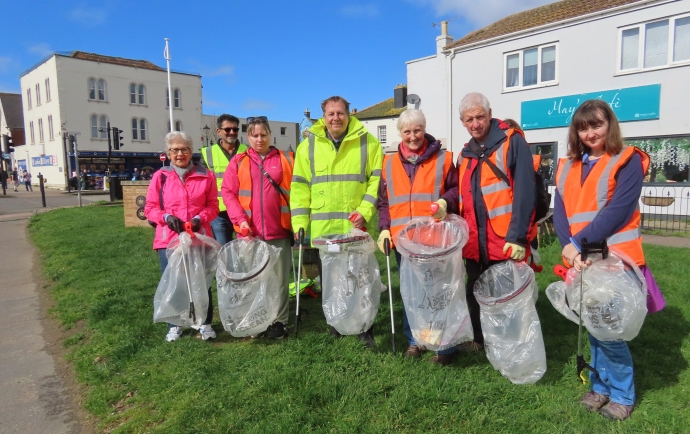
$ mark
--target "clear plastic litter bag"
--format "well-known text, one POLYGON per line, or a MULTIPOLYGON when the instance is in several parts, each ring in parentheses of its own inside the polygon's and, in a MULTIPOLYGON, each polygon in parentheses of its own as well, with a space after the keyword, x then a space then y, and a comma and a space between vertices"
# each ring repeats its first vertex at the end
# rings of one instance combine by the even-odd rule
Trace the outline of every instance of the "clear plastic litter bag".
POLYGON ((621 253, 610 248, 608 259, 601 259, 601 255, 595 256, 592 264, 582 274, 573 268, 568 271, 565 281, 554 282, 547 287, 546 294, 555 309, 572 321, 579 324, 578 316, 580 307, 580 288, 582 276, 584 275, 582 291, 583 309, 583 324, 591 335, 600 341, 631 340, 637 336, 647 314, 647 287, 645 279, 641 271, 634 262, 621 253))
POLYGON ((438 351, 450 348, 473 338, 473 332, 466 300, 465 269, 462 257, 462 248, 468 240, 469 229, 465 220, 458 216, 449 214, 443 221, 437 221, 431 217, 421 217, 413 219, 401 230, 396 241, 396 248, 403 258, 400 271, 400 289, 408 321, 416 344, 431 350, 438 351))
POLYGON ((209 303, 208 294, 208 289, 211 285, 216 269, 216 260, 218 251, 220 247, 219 243, 212 238, 195 232, 193 239, 188 233, 184 232, 170 242, 166 252, 168 259, 168 265, 164 271, 154 297, 154 323, 161 322, 198 329, 205 321, 209 303), (192 304, 194 308, 194 314, 190 313, 192 304))
POLYGON ((539 294, 533 271, 526 263, 507 260, 495 264, 487 269, 476 282, 473 290, 480 307, 480 316, 487 357, 494 368, 514 384, 528 384, 537 382, 544 374, 547 368, 544 342, 539 319, 535 306, 539 294))
POLYGON ((224 329, 236 338, 256 335, 265 331, 277 319, 281 287, 275 269, 282 249, 268 244, 256 238, 247 237, 234 240, 226 244, 218 254, 217 280, 219 312, 224 329))
POLYGON ((379 264, 375 256, 376 244, 369 234, 357 229, 353 229, 347 234, 326 235, 313 240, 313 244, 319 251, 322 264, 322 305, 327 324, 332 325, 341 335, 354 335, 366 331, 373 325, 378 309, 381 294, 386 288, 381 284, 379 264))

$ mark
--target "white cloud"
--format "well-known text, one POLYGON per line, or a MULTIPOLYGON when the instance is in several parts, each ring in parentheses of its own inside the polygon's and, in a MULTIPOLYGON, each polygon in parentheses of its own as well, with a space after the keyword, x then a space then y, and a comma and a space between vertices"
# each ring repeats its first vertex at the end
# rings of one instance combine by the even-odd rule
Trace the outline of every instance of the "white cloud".
POLYGON ((69 14, 69 17, 71 20, 86 26, 96 26, 101 24, 106 21, 106 11, 102 9, 90 8, 86 4, 82 4, 76 8, 71 10, 69 14))
POLYGON ((272 110, 275 106, 274 104, 268 101, 259 100, 255 99, 248 99, 243 102, 241 108, 243 110, 249 111, 250 110, 272 110))
POLYGON ((456 15, 460 15, 468 22, 481 26, 487 25, 512 14, 537 7, 554 2, 554 0, 523 0, 519 1, 511 0, 485 0, 481 2, 474 0, 408 0, 409 2, 420 5, 434 7, 437 16, 445 18, 450 18, 456 15))
POLYGON ((47 43, 40 43, 31 46, 28 48, 29 52, 36 54, 40 57, 45 57, 49 55, 53 54, 54 51, 51 49, 47 43))
POLYGON ((349 5, 344 7, 339 10, 341 14, 347 17, 354 18, 358 18, 362 17, 367 18, 371 18, 376 16, 380 13, 378 9, 375 5, 369 4, 363 5, 349 5))
POLYGON ((209 77, 226 76, 232 76, 234 72, 234 67, 230 65, 224 65, 211 70, 203 74, 204 75, 209 77))

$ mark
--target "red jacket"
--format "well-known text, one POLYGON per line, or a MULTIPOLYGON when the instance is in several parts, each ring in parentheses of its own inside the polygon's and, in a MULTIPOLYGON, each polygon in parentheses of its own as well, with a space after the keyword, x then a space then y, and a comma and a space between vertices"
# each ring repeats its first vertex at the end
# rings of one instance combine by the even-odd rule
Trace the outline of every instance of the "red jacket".
MULTIPOLYGON (((282 239, 292 235, 281 226, 280 214, 281 200, 280 194, 260 170, 259 164, 263 164, 264 168, 277 184, 281 183, 283 175, 279 151, 273 147, 263 160, 253 149, 249 148, 246 152, 248 158, 252 160, 243 163, 242 170, 246 170, 245 167, 250 167, 252 180, 251 222, 250 227, 254 235, 264 240, 282 239)), ((236 154, 226 170, 221 187, 221 194, 226 205, 229 217, 233 225, 239 226, 243 222, 248 220, 247 216, 240 203, 238 196, 239 191, 238 162, 241 154, 236 154)))
POLYGON ((218 216, 217 186, 214 174, 202 166, 196 164, 193 169, 186 175, 184 184, 171 166, 167 166, 155 172, 149 186, 146 199, 145 214, 148 220, 157 225, 153 245, 154 249, 167 248, 169 243, 179 235, 170 230, 165 222, 165 214, 174 215, 187 223, 198 214, 202 224, 202 233, 211 236, 210 222, 218 216), (165 184, 161 183, 165 176, 165 184))

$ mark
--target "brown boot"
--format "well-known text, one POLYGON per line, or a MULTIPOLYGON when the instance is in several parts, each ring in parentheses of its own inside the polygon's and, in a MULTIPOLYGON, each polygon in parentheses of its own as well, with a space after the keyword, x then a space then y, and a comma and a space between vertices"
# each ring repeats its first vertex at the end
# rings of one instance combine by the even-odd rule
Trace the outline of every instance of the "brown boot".
POLYGON ((410 345, 407 350, 403 353, 403 357, 408 358, 419 358, 422 356, 423 350, 422 348, 414 345, 410 345))
POLYGON ((442 367, 444 367, 451 364, 453 360, 454 356, 454 352, 453 354, 437 354, 432 357, 431 362, 435 364, 439 365, 442 367))
POLYGON ((600 410, 604 405, 608 403, 609 399, 607 396, 591 391, 586 393, 580 401, 581 404, 590 411, 595 412, 600 410))

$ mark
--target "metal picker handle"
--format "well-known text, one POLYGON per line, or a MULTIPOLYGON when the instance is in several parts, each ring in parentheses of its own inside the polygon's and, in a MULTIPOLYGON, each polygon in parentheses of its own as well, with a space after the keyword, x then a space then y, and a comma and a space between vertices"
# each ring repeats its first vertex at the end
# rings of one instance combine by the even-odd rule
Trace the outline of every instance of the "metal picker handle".
POLYGON ((298 331, 300 319, 300 307, 299 309, 300 295, 302 258, 302 254, 304 239, 304 229, 300 228, 298 232, 298 271, 297 276, 295 276, 296 302, 296 310, 295 333, 295 338, 299 337, 298 336, 298 331))
POLYGON ((190 302, 190 310, 189 317, 193 319, 193 323, 196 323, 196 316, 191 287, 191 282, 189 276, 188 265, 185 256, 187 255, 183 252, 181 252, 182 256, 183 264, 184 271, 188 288, 188 294, 190 302))
POLYGON ((388 285, 389 299, 391 322, 391 332, 392 348, 394 357, 396 353, 395 339, 394 316, 393 309, 393 305, 392 286, 391 281, 390 258, 390 241, 387 237, 384 241, 384 252, 386 257, 388 278, 388 285))

